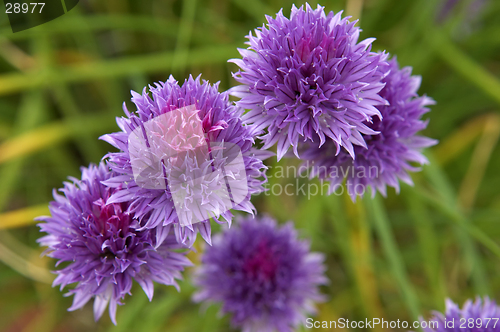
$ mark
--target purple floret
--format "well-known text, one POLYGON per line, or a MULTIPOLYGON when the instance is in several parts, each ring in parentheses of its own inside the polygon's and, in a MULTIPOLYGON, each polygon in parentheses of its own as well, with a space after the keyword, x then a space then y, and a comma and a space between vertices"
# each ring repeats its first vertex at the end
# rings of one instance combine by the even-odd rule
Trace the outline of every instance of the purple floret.
MULTIPOLYGON (((181 86, 171 75, 168 81, 157 83, 153 86, 145 87, 142 94, 132 92, 132 100, 137 108, 137 112, 129 112, 124 103, 123 107, 127 117, 118 118, 117 122, 122 131, 104 136, 101 138, 122 151, 109 154, 109 165, 118 175, 105 182, 107 186, 123 188, 111 197, 109 201, 116 202, 132 201, 127 212, 133 213, 140 219, 143 227, 149 229, 156 229, 159 241, 173 226, 178 242, 191 246, 198 232, 209 244, 211 231, 209 219, 185 226, 181 225, 174 205, 172 194, 168 187, 163 189, 143 187, 135 181, 129 150, 128 138, 134 130, 143 128, 148 121, 185 107, 194 107, 201 122, 204 138, 209 144, 234 144, 241 150, 244 165, 246 188, 245 199, 231 208, 254 214, 255 209, 250 200, 251 195, 259 193, 264 190, 263 185, 265 181, 265 167, 262 161, 265 157, 264 153, 252 148, 255 134, 252 128, 243 125, 241 118, 242 110, 234 106, 228 99, 228 93, 218 93, 218 83, 212 85, 205 81, 200 82, 200 77, 195 79, 190 76, 181 86), (146 221, 143 217, 147 214, 152 214, 146 221)), ((221 188, 220 181, 206 181, 198 191, 190 188, 185 190, 193 195, 184 199, 186 203, 199 202, 213 208, 214 219, 218 222, 231 222, 232 212, 217 207, 219 203, 217 193, 221 188)), ((191 177, 206 173, 209 168, 218 169, 223 160, 197 160, 194 151, 183 151, 182 158, 176 158, 182 162, 184 174, 176 168, 179 178, 189 182, 191 177)), ((161 180, 166 182, 171 168, 165 168, 161 180)), ((164 149, 172 149, 166 143, 164 149)), ((173 165, 172 169, 180 165, 173 165)))
POLYGON ((133 280, 139 283, 151 301, 154 289, 153 281, 166 285, 173 285, 178 288, 176 279, 182 279, 181 273, 185 266, 192 265, 183 252, 178 252, 182 247, 177 242, 173 234, 168 235, 161 245, 156 244, 155 230, 139 230, 139 220, 125 211, 128 207, 127 203, 108 203, 108 198, 117 190, 104 186, 101 182, 115 175, 102 162, 99 166, 91 165, 87 168, 82 168, 82 180, 71 178, 72 182, 65 182, 64 187, 58 191, 63 195, 54 192, 54 200, 49 207, 52 216, 37 218, 46 222, 39 224, 41 231, 49 234, 37 240, 40 244, 47 247, 47 255, 58 260, 56 266, 62 263, 65 267, 54 272, 58 274, 52 286, 60 285, 61 290, 71 283, 78 283, 67 295, 74 295, 73 304, 68 310, 72 311, 83 307, 90 299, 94 298, 94 312, 95 320, 99 320, 109 303, 109 312, 112 322, 116 324, 116 308, 131 290, 133 280))
POLYGON ((306 9, 293 6, 290 19, 286 18, 280 10, 275 19, 267 16, 268 25, 255 30, 255 36, 250 33, 247 37, 249 48, 238 50, 243 58, 230 60, 241 68, 233 77, 242 84, 232 89, 230 93, 242 99, 236 105, 249 110, 244 117, 245 122, 252 124, 259 130, 267 129, 267 133, 262 137, 265 149, 277 144, 278 160, 282 157, 291 145, 298 158, 298 143, 304 141, 311 141, 313 146, 318 147, 327 142, 334 142, 337 155, 343 147, 354 159, 355 153, 352 145, 366 147, 363 135, 377 134, 368 125, 375 119, 381 118, 377 106, 386 104, 386 100, 378 94, 384 85, 381 80, 387 74, 382 68, 386 63, 387 54, 371 52, 372 38, 357 42, 361 30, 346 18, 341 17, 342 12, 325 14, 323 7, 319 6, 314 10, 307 4, 306 9))
POLYGON ((314 312, 314 302, 322 301, 323 297, 319 292, 318 286, 327 283, 323 262, 324 256, 318 253, 311 253, 308 242, 299 240, 291 222, 279 228, 275 221, 268 217, 246 218, 238 220, 237 226, 215 236, 213 246, 207 248, 202 257, 202 263, 195 275, 194 282, 199 288, 193 299, 198 302, 202 301, 222 303, 222 313, 232 313, 232 324, 246 332, 292 331, 305 322, 306 316, 314 312))
POLYGON ((364 123, 373 130, 380 133, 376 135, 365 135, 366 147, 356 146, 354 150, 356 157, 354 161, 346 151, 337 153, 334 143, 328 142, 320 148, 306 144, 301 147, 302 155, 306 165, 310 166, 310 176, 329 181, 331 191, 340 192, 342 183, 345 177, 348 194, 355 200, 356 196, 362 196, 369 186, 374 196, 377 189, 382 195, 386 196, 386 186, 394 187, 399 193, 399 180, 411 185, 412 181, 408 171, 416 171, 420 169, 413 164, 422 165, 428 162, 422 152, 424 148, 437 144, 436 140, 416 134, 427 127, 429 121, 420 119, 430 110, 425 106, 434 104, 433 100, 425 96, 419 96, 417 92, 422 79, 418 76, 412 76, 410 66, 400 69, 396 59, 392 59, 387 66, 391 73, 383 79, 385 86, 379 94, 388 101, 389 105, 377 107, 382 115, 382 120, 376 118, 372 123, 364 123))
POLYGON ((421 319, 421 326, 425 332, 453 332, 457 331, 466 332, 500 332, 500 308, 494 300, 490 300, 487 296, 482 299, 478 296, 475 301, 467 300, 464 304, 461 310, 459 306, 449 299, 446 300, 446 311, 444 315, 439 312, 433 312, 434 316, 427 320, 421 319))

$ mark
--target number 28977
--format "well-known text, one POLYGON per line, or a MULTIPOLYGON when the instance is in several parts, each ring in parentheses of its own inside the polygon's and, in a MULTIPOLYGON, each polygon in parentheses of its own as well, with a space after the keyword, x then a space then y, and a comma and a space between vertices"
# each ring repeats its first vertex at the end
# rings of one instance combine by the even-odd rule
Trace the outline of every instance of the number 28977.
POLYGON ((43 8, 45 4, 46 3, 6 3, 6 13, 10 14, 15 13, 15 14, 22 13, 34 13, 38 10, 38 13, 42 13, 43 8))

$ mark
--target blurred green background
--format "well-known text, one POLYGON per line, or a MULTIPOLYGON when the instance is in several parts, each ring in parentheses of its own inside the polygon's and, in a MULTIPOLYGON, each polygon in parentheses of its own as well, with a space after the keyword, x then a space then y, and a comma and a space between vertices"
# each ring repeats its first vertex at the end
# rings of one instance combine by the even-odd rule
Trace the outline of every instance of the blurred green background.
MULTIPOLYGON (((47 213, 52 189, 60 187, 67 176, 79 177, 79 166, 98 161, 111 147, 97 139, 101 134, 118 130, 114 118, 122 114, 121 103, 130 100, 130 89, 141 91, 146 84, 166 80, 171 73, 181 82, 191 73, 213 82, 221 81, 221 92, 237 83, 230 76, 237 67, 225 61, 239 56, 235 48, 243 46, 248 31, 264 24, 264 15, 274 15, 282 6, 287 17, 293 2, 280 0, 166 0, 82 0, 75 8, 59 19, 13 35, 3 9, 0 19, 0 331, 18 332, 23 331, 231 331, 228 318, 218 319, 216 305, 204 310, 190 301, 193 288, 189 282, 192 269, 187 270, 180 294, 173 287, 157 286, 152 304, 137 285, 118 312, 118 326, 114 327, 106 315, 94 324, 91 304, 75 312, 66 312, 72 300, 50 286, 53 279, 54 260, 39 256, 43 250, 36 243, 39 233, 32 218, 47 213)), ((431 119, 426 135, 440 140, 440 144, 427 151, 432 163, 413 176, 416 187, 403 186, 399 196, 391 188, 387 198, 366 199, 353 205, 347 197, 318 195, 314 197, 262 195, 252 198, 259 211, 270 213, 282 222, 293 219, 304 237, 312 239, 312 249, 327 254, 329 286, 323 288, 329 299, 319 306, 318 320, 332 320, 341 317, 360 320, 376 317, 392 320, 412 320, 434 309, 443 310, 445 296, 459 303, 478 294, 497 298, 500 294, 500 173, 500 115, 500 0, 472 0, 444 1, 424 0, 325 0, 320 3, 329 11, 345 10, 347 14, 360 19, 362 38, 377 37, 372 50, 384 50, 397 55, 401 66, 413 66, 415 74, 424 77, 420 91, 438 101, 426 117, 431 119)), ((295 183, 295 179, 273 179, 270 183, 295 183)), ((198 263, 199 254, 191 253, 189 258, 198 263)), ((280 165, 297 164, 293 161, 282 161, 280 165)), ((197 244, 200 253, 203 246, 200 239, 197 244)), ((277 165, 274 157, 268 164, 277 165)))

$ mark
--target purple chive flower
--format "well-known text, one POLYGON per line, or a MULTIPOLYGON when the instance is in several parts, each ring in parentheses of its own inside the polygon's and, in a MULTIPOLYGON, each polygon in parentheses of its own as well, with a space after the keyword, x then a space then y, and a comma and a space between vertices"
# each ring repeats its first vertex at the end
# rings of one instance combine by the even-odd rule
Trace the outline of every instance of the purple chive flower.
POLYGON ((193 299, 197 302, 204 301, 222 303, 221 312, 232 314, 232 324, 246 332, 291 331, 306 320, 304 315, 314 313, 314 301, 322 301, 323 297, 317 287, 328 282, 324 275, 323 255, 309 252, 309 242, 297 240, 297 233, 291 222, 282 227, 278 227, 273 219, 266 217, 256 218, 247 217, 240 219, 237 226, 215 236, 213 246, 207 248, 201 259, 201 265, 195 273, 194 282, 199 288, 193 299))
POLYGON ((58 259, 56 266, 62 263, 65 267, 56 271, 58 275, 52 285, 60 285, 61 289, 72 283, 77 283, 76 287, 69 291, 68 295, 74 295, 73 304, 68 310, 72 311, 83 307, 90 299, 94 298, 94 314, 96 321, 100 318, 109 303, 109 312, 112 322, 116 324, 116 308, 131 290, 133 280, 139 283, 151 301, 153 294, 153 281, 178 288, 176 279, 181 279, 181 271, 191 264, 184 254, 173 249, 181 249, 173 234, 168 236, 160 246, 156 244, 154 230, 138 230, 139 222, 134 216, 127 213, 127 203, 106 203, 115 190, 100 183, 114 176, 102 162, 99 166, 92 165, 88 168, 82 168, 82 180, 72 179, 72 183, 66 182, 60 191, 62 195, 54 191, 54 200, 49 207, 52 217, 39 217, 44 223, 38 224, 42 231, 49 234, 37 240, 40 244, 47 247, 48 256, 58 259))
POLYGON ((314 10, 307 4, 305 9, 292 7, 290 19, 286 18, 280 10, 275 19, 267 17, 268 25, 255 30, 255 37, 251 33, 247 36, 249 49, 238 49, 243 58, 230 60, 241 68, 233 77, 242 84, 232 89, 230 93, 242 99, 236 105, 251 110, 243 116, 246 123, 251 123, 258 129, 267 129, 267 133, 262 137, 265 150, 277 143, 278 160, 284 155, 291 145, 298 158, 298 141, 313 141, 315 146, 321 146, 327 141, 333 141, 339 154, 341 146, 354 157, 353 145, 366 146, 362 134, 376 134, 368 125, 375 118, 380 117, 380 111, 374 106, 387 104, 385 100, 378 94, 384 85, 381 80, 386 73, 380 70, 381 65, 386 64, 387 54, 370 52, 373 38, 357 42, 361 30, 346 18, 341 18, 342 12, 325 14, 323 7, 319 6, 314 10))
MULTIPOLYGON (((470 26, 482 13, 487 5, 489 4, 490 0, 473 0, 475 1, 470 1, 466 4, 465 17, 463 18, 461 28, 464 29, 470 30, 470 26)), ((442 4, 440 9, 437 13, 435 21, 440 24, 443 24, 451 15, 453 11, 466 1, 456 0, 441 0, 442 4)))
POLYGON ((442 0, 443 4, 442 4, 441 8, 437 14, 436 18, 436 22, 442 24, 450 15, 452 11, 453 11, 460 1, 461 0, 442 0))
POLYGON ((477 296, 475 303, 471 300, 467 300, 461 309, 455 303, 448 299, 446 301, 446 311, 444 315, 439 312, 433 312, 434 316, 428 320, 421 319, 421 325, 425 332, 444 332, 449 331, 478 332, 496 332, 500 331, 500 308, 494 300, 490 300, 487 296, 482 299, 477 296))
POLYGON ((392 59, 387 66, 390 70, 390 74, 383 79, 384 87, 380 94, 384 98, 388 100, 389 105, 378 107, 382 116, 382 120, 374 119, 373 123, 365 123, 374 131, 381 133, 377 135, 365 135, 366 147, 357 146, 353 149, 357 157, 354 161, 348 153, 343 151, 337 154, 335 144, 327 143, 319 149, 314 146, 304 146, 303 159, 308 160, 303 164, 310 166, 310 178, 317 176, 322 180, 330 181, 330 190, 337 193, 345 177, 349 195, 355 200, 356 196, 362 196, 369 185, 373 196, 377 189, 382 195, 386 196, 386 185, 393 187, 399 192, 399 180, 412 185, 412 181, 407 171, 419 171, 412 163, 421 165, 429 163, 420 150, 438 143, 437 141, 426 137, 415 135, 427 127, 428 121, 421 120, 422 115, 430 111, 426 106, 434 104, 433 100, 425 96, 418 96, 417 91, 421 82, 421 76, 411 76, 411 67, 400 69, 396 59, 392 59))
POLYGON ((194 80, 191 76, 181 85, 171 76, 168 81, 144 88, 142 95, 132 92, 132 100, 138 111, 131 113, 123 106, 127 117, 116 119, 122 131, 101 137, 121 151, 109 154, 109 165, 118 175, 105 182, 106 185, 122 189, 114 194, 109 200, 114 203, 132 201, 127 211, 139 217, 144 228, 157 230, 158 243, 169 230, 172 224, 178 241, 191 246, 198 231, 209 244, 211 230, 208 215, 212 216, 216 221, 221 217, 230 223, 232 215, 224 202, 235 197, 235 191, 226 190, 227 179, 238 181, 241 188, 239 195, 244 198, 229 208, 253 213, 254 209, 249 197, 264 190, 262 185, 265 181, 265 167, 261 160, 267 155, 252 148, 255 134, 250 127, 244 126, 241 119, 242 111, 228 101, 228 93, 218 93, 218 83, 211 85, 204 80, 202 84, 199 77, 194 80), (141 183, 134 172, 133 163, 150 157, 156 161, 156 165, 146 165, 154 170, 144 181, 157 181, 157 187, 141 183), (144 136, 148 136, 147 145, 149 157, 139 158, 132 156, 132 152, 140 152, 141 148, 130 146, 130 135, 144 136), (235 148, 242 156, 241 166, 232 169, 224 168, 225 163, 234 157, 220 154, 229 145, 235 148), (184 224, 179 221, 179 213, 186 214, 192 212, 195 207, 198 220, 191 221, 191 215, 185 218, 189 221, 184 224), (220 170, 224 170, 227 176, 223 181, 213 175, 220 170), (176 203, 183 206, 182 211, 176 210, 176 203), (226 193, 225 197, 220 196, 222 191, 226 193), (147 220, 142 218, 151 213, 147 220))

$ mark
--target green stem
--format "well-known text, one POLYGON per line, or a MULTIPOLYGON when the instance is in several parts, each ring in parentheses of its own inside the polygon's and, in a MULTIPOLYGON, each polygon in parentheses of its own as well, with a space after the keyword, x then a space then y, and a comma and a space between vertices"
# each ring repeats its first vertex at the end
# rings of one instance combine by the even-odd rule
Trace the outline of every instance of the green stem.
POLYGON ((189 50, 189 46, 191 38, 193 27, 194 20, 196 9, 196 0, 183 0, 182 14, 181 21, 178 33, 176 45, 172 62, 172 67, 184 69, 185 67, 186 56, 182 54, 184 53, 188 54, 189 50))
POLYGON ((414 289, 407 275, 402 257, 397 246, 393 233, 392 234, 390 223, 386 215, 385 208, 377 195, 374 199, 368 199, 364 200, 367 204, 367 208, 369 208, 373 217, 374 227, 379 238, 387 259, 390 265, 404 301, 413 320, 418 320, 420 312, 419 306, 419 302, 414 289))
POLYGON ((428 280, 430 284, 434 298, 436 309, 441 307, 446 296, 444 281, 441 265, 439 260, 440 254, 439 242, 436 236, 435 230, 432 223, 431 218, 425 205, 422 201, 412 190, 408 190, 405 195, 408 207, 413 220, 414 227, 417 234, 422 260, 428 280))
MULTIPOLYGON (((489 294, 489 282, 483 265, 483 259, 471 237, 475 238, 496 254, 500 256, 500 247, 479 229, 471 224, 465 216, 459 205, 453 188, 446 176, 433 160, 432 156, 429 156, 430 164, 425 169, 425 173, 439 195, 430 195, 433 197, 428 202, 434 205, 441 211, 450 216, 451 220, 457 223, 461 227, 456 230, 458 239, 463 252, 467 269, 466 272, 470 276, 477 294, 489 294)), ((415 191, 424 191, 420 188, 415 191)))

